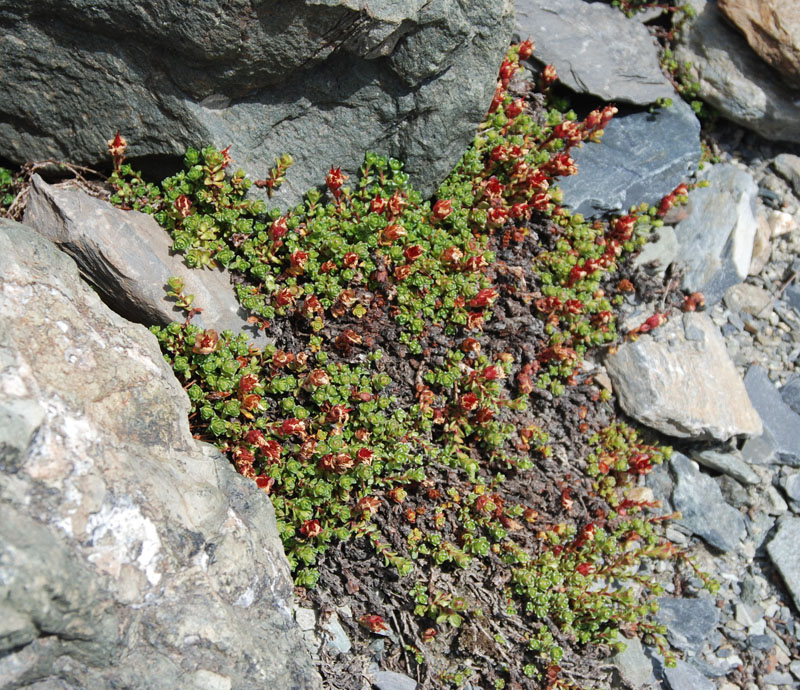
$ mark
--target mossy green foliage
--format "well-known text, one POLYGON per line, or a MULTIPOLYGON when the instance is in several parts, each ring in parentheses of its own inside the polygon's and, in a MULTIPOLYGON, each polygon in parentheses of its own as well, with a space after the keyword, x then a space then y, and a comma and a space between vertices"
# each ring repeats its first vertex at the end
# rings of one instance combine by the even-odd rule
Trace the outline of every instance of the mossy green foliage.
MULTIPOLYGON (((637 250, 658 220, 656 209, 641 208, 609 223, 589 223, 561 208, 555 178, 575 172, 569 149, 599 136, 613 109, 593 112, 583 122, 554 108, 537 120, 509 90, 523 46, 509 51, 490 112, 475 141, 432 202, 421 199, 397 161, 369 153, 353 188, 333 166, 326 181, 327 195, 313 189, 299 206, 283 214, 245 196, 252 183, 241 171, 229 173, 230 153, 210 148, 186 153, 186 170, 154 186, 123 164, 112 177, 116 204, 154 214, 192 267, 222 265, 238 274, 238 298, 264 328, 275 318, 289 318, 304 326, 308 346, 297 352, 252 347, 243 336, 200 329, 187 322, 154 329, 168 362, 185 385, 192 404, 192 429, 227 453, 238 470, 270 495, 296 583, 311 588, 318 580, 317 560, 333 542, 366 537, 386 563, 411 580, 418 615, 450 629, 485 616, 479 605, 451 591, 425 589, 426 572, 445 572, 456 587, 458 572, 505 568, 509 615, 524 614, 533 623, 523 651, 526 674, 539 678, 555 669, 562 652, 544 621, 550 620, 582 643, 612 643, 619 628, 644 630, 662 644, 661 630, 649 623, 655 586, 636 570, 643 562, 676 554, 656 533, 659 519, 647 516, 655 504, 632 485, 668 452, 642 443, 634 431, 616 424, 595 436, 588 466, 609 509, 590 524, 554 524, 531 535, 538 516, 530 507, 503 498, 504 470, 522 475, 548 454, 547 437, 525 413, 534 381, 558 394, 571 383, 585 348, 615 339, 613 304, 599 286, 625 253, 637 250), (477 338, 501 293, 491 280, 492 246, 529 242, 533 223, 549 227, 558 239, 549 251, 533 248, 533 273, 541 288, 530 301, 546 325, 546 339, 534 360, 520 369, 510 354, 482 355, 477 338), (436 326, 454 339, 435 367, 424 359, 412 404, 398 405, 396 382, 360 334, 348 327, 331 336, 325 325, 346 316, 353 325, 373 310, 386 310, 401 327, 408 351, 422 354, 425 335, 436 326), (403 544, 381 532, 375 514, 405 518, 403 544), (432 476, 452 478, 444 491, 433 487, 432 476)), ((193 297, 173 278, 169 294, 191 315, 193 297)), ((386 628, 381 616, 365 615, 361 623, 374 632, 386 628)), ((274 189, 290 161, 284 161, 261 186, 274 189)), ((464 679, 471 669, 462 665, 449 675, 464 679)), ((562 492, 563 509, 569 512, 569 490, 562 492)), ((495 673, 506 674, 500 653, 495 673)), ((510 644, 498 635, 498 650, 510 644)))
POLYGON ((8 169, 0 167, 0 209, 8 209, 14 201, 20 189, 20 182, 18 176, 8 169))

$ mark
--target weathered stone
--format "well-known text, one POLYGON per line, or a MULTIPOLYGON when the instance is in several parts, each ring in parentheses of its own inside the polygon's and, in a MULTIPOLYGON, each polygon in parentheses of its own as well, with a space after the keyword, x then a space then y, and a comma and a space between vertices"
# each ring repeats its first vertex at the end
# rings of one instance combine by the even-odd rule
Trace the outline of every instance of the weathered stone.
POLYGON ((265 340, 264 333, 246 322, 247 313, 239 304, 227 273, 221 270, 189 269, 180 256, 171 252, 172 242, 168 234, 151 216, 135 211, 123 211, 78 189, 48 185, 37 175, 33 175, 24 221, 71 256, 77 263, 83 277, 96 288, 106 304, 125 318, 149 326, 183 320, 185 314, 166 295, 166 282, 172 276, 180 277, 185 282, 184 294, 194 295, 194 306, 204 309, 192 319, 195 325, 220 331, 230 328, 235 334, 244 330, 255 343, 265 340))
POLYGON ((530 37, 534 43, 534 58, 541 63, 554 65, 562 83, 577 93, 589 93, 606 101, 621 102, 646 105, 675 95, 674 89, 660 69, 655 43, 645 27, 638 20, 628 18, 613 8, 600 3, 591 4, 578 0, 516 0, 516 31, 522 39, 530 37))
POLYGON ((418 690, 419 686, 416 681, 406 675, 390 671, 378 671, 374 676, 373 684, 379 690, 418 690))
MULTIPOLYGON (((654 206, 693 172, 701 155, 699 135, 700 125, 691 108, 678 96, 671 107, 658 109, 653 113, 645 112, 615 116, 605 130, 600 143, 586 143, 580 148, 572 150, 580 174, 564 178, 557 183, 564 193, 564 203, 577 212, 590 216, 611 212, 626 212, 633 204, 646 203, 654 206)), ((603 8, 601 4, 585 6, 603 8)))
POLYGON ((615 353, 606 357, 605 364, 623 410, 633 418, 668 435, 683 438, 726 440, 733 436, 758 436, 762 430, 762 424, 748 397, 741 379, 727 353, 724 342, 718 330, 707 315, 695 312, 674 317, 665 324, 635 341, 622 344, 615 353))
POLYGON ((800 196, 800 156, 787 153, 782 153, 775 157, 773 161, 773 166, 778 174, 788 181, 792 186, 796 194, 800 196))
POLYGON ((709 469, 726 474, 740 482, 746 484, 754 485, 760 482, 758 475, 748 466, 738 451, 728 452, 722 452, 710 450, 695 451, 691 453, 692 460, 709 469))
POLYGON ((699 471, 694 463, 682 454, 676 452, 670 462, 670 468, 675 477, 675 485, 672 496, 673 508, 682 513, 679 523, 699 536, 710 545, 722 551, 729 552, 738 548, 740 540, 747 534, 743 515, 724 501, 719 487, 713 479, 699 471))
POLYGON ((708 305, 719 301, 729 287, 742 281, 748 276, 757 224, 755 218, 758 188, 752 177, 746 172, 730 164, 719 164, 702 173, 701 178, 708 181, 709 186, 693 190, 689 195, 690 215, 675 227, 679 247, 677 259, 687 266, 681 287, 690 292, 701 291, 705 296, 708 305))
POLYGON ((697 654, 719 622, 719 610, 710 597, 686 598, 662 597, 658 598, 659 610, 656 615, 659 623, 666 626, 669 640, 672 645, 683 651, 689 651, 697 654))
POLYGON ((771 253, 771 242, 772 231, 766 216, 762 210, 759 210, 756 220, 757 224, 753 245, 751 261, 748 273, 751 276, 758 275, 766 265, 769 260, 771 253))
POLYGON ((664 675, 671 690, 716 690, 716 686, 711 680, 707 678, 691 665, 681 660, 677 660, 675 667, 664 667, 664 675))
POLYGON ((800 414, 800 375, 795 375, 784 384, 780 391, 783 402, 787 404, 795 413, 800 414))
POLYGON ((758 286, 747 283, 740 283, 730 287, 726 292, 724 298, 725 305, 729 310, 737 312, 743 312, 759 318, 768 318, 771 311, 772 295, 763 288, 758 286))
POLYGON ((755 132, 767 139, 800 142, 800 91, 787 88, 785 83, 751 50, 743 36, 726 23, 715 2, 711 0, 691 0, 697 15, 684 23, 675 53, 676 60, 681 64, 690 63, 690 77, 699 83, 699 96, 714 107, 725 117, 755 132))
POLYGON ((615 668, 612 678, 612 688, 627 688, 631 686, 639 688, 656 682, 653 670, 653 664, 649 657, 644 653, 641 642, 637 636, 630 639, 626 638, 622 640, 625 645, 625 650, 612 656, 609 661, 614 664, 615 668))
POLYGON ((766 372, 760 366, 751 366, 745 375, 744 384, 751 401, 763 421, 765 429, 768 430, 775 444, 778 462, 794 466, 800 466, 800 415, 796 414, 783 400, 780 393, 771 382, 766 372))
POLYGON ((634 259, 634 265, 643 269, 652 274, 663 274, 676 258, 678 249, 677 239, 673 228, 668 225, 664 225, 652 234, 658 239, 650 239, 634 259))
POLYGON ((129 141, 129 157, 182 157, 187 146, 210 143, 220 147, 231 145, 232 158, 253 177, 264 178, 278 155, 291 152, 296 161, 275 201, 283 205, 295 204, 310 187, 322 185, 331 164, 356 172, 367 149, 404 159, 413 183, 425 194, 432 193, 462 155, 492 100, 499 68, 513 28, 512 0, 412 0, 400 3, 395 0, 340 0, 195 2, 188 0, 152 0, 146 8, 121 0, 87 4, 81 0, 47 1, 7 0, 1 11, 0 63, 4 65, 0 91, 0 155, 17 163, 50 157, 93 165, 107 162, 106 142, 119 129, 129 141))
POLYGON ((800 518, 790 517, 785 517, 779 520, 777 533, 767 545, 767 551, 770 558, 780 573, 794 602, 796 610, 800 611, 800 551, 797 547, 800 542, 800 518))
POLYGON ((196 689, 201 688, 315 688, 322 687, 291 616, 292 581, 268 498, 250 481, 237 474, 216 448, 193 441, 187 422, 188 400, 148 331, 113 314, 80 279, 74 262, 30 228, 0 219, 0 416, 19 425, 18 430, 2 427, 4 470, 0 475, 0 649, 0 676, 2 688, 57 687, 61 690, 116 687, 196 689))
POLYGON ((784 467, 781 476, 781 485, 790 499, 794 501, 800 501, 800 472, 787 472, 784 467))
POLYGON ((791 0, 718 0, 718 6, 722 12, 744 35, 750 47, 788 83, 795 88, 800 88, 800 6, 791 0))

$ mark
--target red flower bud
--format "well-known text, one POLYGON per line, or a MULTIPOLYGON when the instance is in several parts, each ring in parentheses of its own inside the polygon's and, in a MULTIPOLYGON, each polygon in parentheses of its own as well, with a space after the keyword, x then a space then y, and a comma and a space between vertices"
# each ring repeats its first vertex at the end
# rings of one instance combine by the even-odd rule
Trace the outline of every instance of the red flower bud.
POLYGON ((326 414, 326 422, 333 424, 341 424, 346 423, 349 418, 349 413, 352 409, 345 406, 346 405, 333 405, 326 414))
POLYGON ((473 393, 467 393, 462 395, 459 401, 459 404, 462 410, 466 412, 470 412, 478 407, 479 401, 477 395, 473 393))
POLYGON ((519 44, 518 55, 520 60, 527 60, 532 55, 533 49, 533 44, 531 40, 527 39, 519 44))
POLYGON ((192 205, 191 201, 188 196, 182 194, 175 199, 174 206, 177 211, 178 211, 182 218, 188 217, 191 213, 191 209, 192 205))
POLYGON ((462 258, 463 254, 458 248, 454 246, 450 246, 443 251, 440 257, 440 260, 445 263, 451 264, 455 264, 459 262, 462 258))
POLYGON ((290 260, 291 266, 288 272, 293 275, 299 275, 303 273, 309 256, 308 252, 297 250, 290 255, 290 260))
POLYGON ((483 370, 482 375, 486 380, 494 380, 501 379, 505 378, 506 374, 502 367, 495 365, 490 365, 483 370))
POLYGON ((491 305, 498 296, 498 294, 493 288, 484 288, 479 291, 477 295, 468 302, 468 305, 472 308, 484 308, 491 305))
POLYGON ((307 391, 312 391, 318 387, 330 384, 330 379, 327 373, 321 369, 315 369, 308 373, 302 385, 303 389, 307 391))
POLYGON ((208 329, 197 335, 193 348, 193 352, 197 354, 209 354, 215 350, 218 344, 219 339, 219 335, 215 329, 208 329))
POLYGON ((304 522, 300 529, 301 534, 305 535, 307 538, 312 539, 316 537, 321 533, 322 529, 319 520, 313 519, 304 522))
POLYGON ((241 402, 241 407, 248 411, 253 411, 259 409, 262 398, 258 395, 250 393, 244 396, 241 402))
POLYGON ((505 107, 505 113, 507 117, 512 119, 517 117, 524 109, 526 103, 521 99, 515 99, 512 103, 505 107))
POLYGON ((362 448, 357 451, 356 455, 356 459, 361 463, 367 465, 371 465, 374 452, 370 449, 366 448, 362 448))
POLYGON ((276 241, 287 234, 288 230, 287 221, 286 217, 281 216, 273 222, 270 231, 270 236, 273 241, 276 241))
POLYGON ((360 624, 374 633, 379 633, 387 631, 388 627, 381 616, 372 614, 370 615, 365 614, 358 619, 360 624))
POLYGON ((392 244, 395 240, 399 239, 407 235, 406 229, 397 224, 392 224, 385 227, 381 233, 381 244, 388 246, 392 244))
POLYGON ((342 259, 342 263, 345 268, 353 268, 357 267, 359 260, 359 256, 354 252, 347 252, 342 259))
POLYGON ((479 353, 481 348, 480 344, 475 338, 469 337, 464 340, 461 344, 461 350, 466 353, 479 353))
POLYGON ((589 575, 595 571, 595 566, 587 562, 579 564, 576 568, 577 572, 585 577, 589 575))
POLYGON ((438 220, 442 220, 448 217, 452 212, 452 199, 438 200, 434 205, 432 213, 433 217, 438 220))
POLYGON ((380 506, 380 499, 374 496, 365 496, 357 501, 357 506, 360 512, 366 517, 375 514, 380 506))
POLYGON ((326 178, 326 184, 329 190, 336 196, 338 196, 338 192, 347 176, 343 175, 340 167, 335 168, 332 165, 326 178))
POLYGON ((402 265, 395 268, 394 275, 397 280, 401 282, 405 280, 410 274, 411 270, 411 266, 407 265, 402 265))
POLYGON ((386 209, 387 205, 387 201, 384 197, 376 196, 371 200, 370 207, 371 212, 379 214, 383 214, 386 209))
POLYGON ((414 245, 407 247, 404 251, 404 255, 407 261, 411 263, 415 261, 422 256, 423 252, 423 248, 419 245, 414 245))
POLYGON ((254 374, 248 374, 241 377, 238 383, 239 394, 245 394, 251 392, 259 383, 258 377, 254 374))
POLYGON ((284 436, 295 435, 303 436, 305 433, 305 421, 295 418, 290 418, 282 421, 280 428, 280 434, 284 436))

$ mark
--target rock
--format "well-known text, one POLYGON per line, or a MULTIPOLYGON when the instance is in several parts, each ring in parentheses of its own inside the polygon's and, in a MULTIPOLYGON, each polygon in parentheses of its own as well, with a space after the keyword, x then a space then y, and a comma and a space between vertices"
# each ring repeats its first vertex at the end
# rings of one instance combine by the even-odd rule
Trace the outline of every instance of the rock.
POLYGON ((796 610, 800 611, 800 550, 796 547, 800 541, 800 518, 794 517, 784 517, 778 521, 778 530, 774 537, 767 545, 767 552, 770 558, 780 573, 793 600, 796 610))
POLYGON ((390 671, 379 671, 374 674, 373 685, 379 690, 418 690, 419 686, 415 681, 406 675, 390 671))
POLYGON ((679 247, 677 259, 687 266, 681 287, 688 292, 703 292, 708 305, 718 302, 729 287, 743 281, 748 276, 757 224, 755 218, 758 187, 750 174, 730 164, 719 164, 702 173, 699 177, 708 181, 710 186, 693 190, 689 196, 690 216, 675 227, 679 247))
POLYGON ((763 270, 769 260, 771 252, 771 242, 772 230, 765 214, 760 209, 756 217, 757 222, 756 233, 754 238, 751 261, 748 275, 752 276, 757 275, 763 270))
POLYGON ((94 292, 81 282, 74 262, 30 228, 2 219, 0 225, 0 420, 20 420, 12 427, 0 425, 4 470, 0 475, 0 647, 0 674, 4 688, 51 687, 65 688, 152 687, 191 690, 198 688, 318 688, 322 687, 290 613, 293 585, 269 500, 252 482, 238 475, 216 449, 192 439, 187 420, 189 401, 161 355, 155 338, 142 326, 128 323, 105 307, 94 292))
MULTIPOLYGON (((611 212, 626 212, 633 205, 644 202, 656 206, 664 196, 671 192, 693 172, 701 155, 699 135, 700 125, 693 111, 682 99, 676 97, 672 107, 658 109, 653 113, 644 112, 615 116, 606 128, 600 143, 585 143, 581 148, 573 150, 573 158, 578 166, 579 174, 564 178, 557 183, 564 193, 564 204, 588 217, 611 212)), ((585 6, 603 8, 601 4, 585 6)))
POLYGON ((334 653, 346 653, 351 650, 352 644, 342 626, 336 613, 332 613, 330 616, 320 622, 320 629, 324 632, 326 639, 326 647, 334 653))
POLYGON ((800 196, 800 156, 787 153, 783 153, 776 156, 773 161, 773 166, 778 174, 788 181, 792 186, 796 194, 800 196))
POLYGON ((775 462, 777 455, 777 447, 776 442, 768 428, 764 427, 763 432, 760 436, 748 439, 745 443, 741 450, 743 459, 748 464, 768 465, 775 462))
POLYGON ((674 89, 660 69, 657 50, 653 39, 640 21, 626 17, 618 10, 602 4, 588 4, 580 0, 517 0, 515 4, 516 14, 516 33, 523 39, 530 37, 534 43, 533 57, 541 63, 554 65, 562 83, 577 93, 588 93, 610 102, 623 102, 644 105, 675 96, 674 89))
POLYGON ((748 465, 738 451, 728 452, 720 452, 711 449, 691 452, 691 458, 704 467, 727 475, 744 484, 756 485, 761 481, 758 476, 748 465))
POLYGON ((690 63, 690 78, 699 83, 699 96, 719 111, 722 116, 771 140, 800 142, 800 107, 797 103, 800 93, 787 88, 785 83, 754 54, 743 37, 733 28, 727 25, 714 0, 691 0, 697 15, 684 24, 674 52, 675 59, 681 64, 690 63))
POLYGON ((795 413, 800 414, 800 375, 796 375, 786 382, 780 390, 781 397, 784 403, 790 407, 795 413))
POLYGON ((784 292, 784 295, 787 301, 790 305, 800 316, 800 284, 794 282, 786 288, 784 292))
POLYGON ((107 163, 106 142, 119 129, 130 143, 129 154, 135 164, 146 157, 172 157, 177 163, 189 145, 232 146, 232 158, 254 178, 264 178, 276 157, 288 151, 296 161, 275 201, 284 206, 295 204, 310 187, 321 186, 332 163, 352 173, 360 168, 366 149, 403 159, 413 184, 427 196, 462 157, 493 97, 499 68, 513 29, 513 0, 476 0, 472 1, 314 0, 281 3, 243 0, 198 5, 191 0, 155 0, 147 10, 123 0, 107 0, 98 6, 78 0, 59 1, 57 13, 22 0, 4 2, 0 63, 4 65, 0 96, 0 156, 18 163, 51 157, 94 166, 107 163))
POLYGON ((770 228, 771 237, 780 237, 788 234, 794 231, 798 226, 797 222, 791 214, 778 210, 773 210, 769 213, 768 220, 770 228))
POLYGON ((637 636, 629 639, 622 640, 626 646, 625 650, 612 656, 609 660, 615 667, 612 678, 612 688, 627 688, 631 685, 637 688, 657 682, 653 673, 653 664, 649 657, 644 653, 641 642, 637 636))
POLYGON ((718 7, 722 12, 744 35, 751 48, 785 80, 787 84, 795 88, 800 88, 800 6, 786 0, 718 0, 718 7))
POLYGON ((695 464, 684 455, 676 452, 670 462, 670 467, 675 477, 675 485, 672 496, 673 509, 681 512, 682 516, 678 522, 699 536, 710 545, 722 551, 728 552, 736 550, 746 531, 743 515, 724 501, 719 486, 708 476, 700 472, 695 464))
POLYGON ((78 189, 48 185, 38 175, 34 175, 24 218, 25 223, 62 249, 76 261, 83 277, 94 286, 106 304, 125 318, 146 325, 165 325, 173 321, 182 321, 186 315, 166 295, 166 281, 174 275, 184 280, 184 293, 196 297, 193 306, 202 307, 204 311, 193 318, 194 325, 219 331, 229 329, 236 333, 246 331, 250 339, 259 344, 265 342, 265 335, 246 321, 247 313, 239 304, 227 273, 222 270, 189 269, 180 256, 171 252, 172 241, 168 234, 151 216, 135 211, 123 211, 78 189))
POLYGON ((785 467, 783 470, 781 480, 781 485, 790 499, 794 501, 800 501, 800 472, 787 472, 785 467))
POLYGON ((691 665, 681 660, 677 660, 675 668, 664 667, 664 675, 671 690, 716 690, 715 684, 709 679, 704 676, 691 665))
POLYGON ((765 429, 769 431, 775 443, 778 463, 796 466, 800 466, 800 416, 791 409, 783 400, 779 392, 772 383, 764 370, 758 366, 750 366, 743 381, 751 401, 763 421, 765 429))
POLYGON ((664 225, 655 232, 657 239, 651 239, 636 256, 633 261, 634 265, 643 268, 651 274, 663 274, 676 257, 678 249, 677 239, 673 228, 668 225, 664 225))
POLYGON ((740 283, 730 287, 726 292, 724 298, 725 306, 730 310, 736 312, 743 312, 759 318, 767 319, 772 310, 772 296, 764 288, 746 283, 740 283))
POLYGON ((717 328, 706 314, 695 312, 672 317, 667 323, 633 342, 622 343, 615 354, 606 356, 605 364, 623 410, 639 422, 674 437, 724 441, 734 436, 756 436, 762 433, 762 424, 748 397, 740 377, 726 351, 724 342, 717 328))

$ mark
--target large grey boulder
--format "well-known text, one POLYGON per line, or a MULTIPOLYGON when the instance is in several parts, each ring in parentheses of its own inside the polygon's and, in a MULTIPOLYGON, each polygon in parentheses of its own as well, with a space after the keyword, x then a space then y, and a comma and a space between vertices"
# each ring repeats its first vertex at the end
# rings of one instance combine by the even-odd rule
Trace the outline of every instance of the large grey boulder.
POLYGON ((250 688, 318 689, 321 685, 291 615, 292 583, 268 498, 251 482, 238 475, 215 449, 192 439, 187 423, 188 399, 161 356, 153 335, 113 314, 81 280, 74 262, 28 227, 0 219, 0 491, 0 688, 175 688, 180 690, 250 688))
POLYGON ((631 342, 622 343, 615 353, 607 356, 604 362, 623 410, 636 420, 667 435, 679 438, 725 441, 734 436, 759 436, 762 432, 762 422, 749 399, 743 382, 728 354, 721 334, 709 317, 702 313, 675 314, 663 325, 631 342))
POLYGON ((172 254, 169 234, 149 215, 135 211, 124 211, 77 188, 49 185, 34 174, 23 221, 71 256, 77 264, 82 275, 98 292, 105 303, 125 318, 146 325, 165 325, 173 321, 182 321, 185 315, 166 294, 166 283, 173 275, 184 280, 184 294, 195 296, 193 305, 204 310, 193 317, 193 324, 203 328, 212 328, 220 332, 228 328, 235 333, 245 331, 250 339, 261 345, 266 339, 263 332, 247 322, 247 312, 238 302, 227 271, 190 269, 180 255, 172 254))
POLYGON ((759 134, 766 139, 800 142, 800 89, 790 87, 752 50, 743 36, 726 22, 714 0, 691 0, 690 4, 696 9, 696 16, 684 23, 674 55, 680 64, 690 63, 690 77, 699 83, 699 96, 728 119, 759 134))
POLYGON ((622 12, 603 3, 588 3, 581 0, 516 0, 516 32, 523 40, 529 37, 534 41, 534 59, 544 64, 553 64, 562 83, 577 93, 588 93, 610 102, 621 102, 644 105, 675 96, 674 88, 661 71, 656 43, 647 30, 637 19, 627 18, 622 12))
POLYGON ((513 0, 246 0, 151 0, 147 2, 62 0, 6 0, 0 10, 0 65, 0 155, 17 162, 50 157, 95 165, 107 159, 105 142, 119 129, 129 141, 131 157, 182 156, 188 145, 232 146, 231 155, 251 175, 264 178, 277 156, 287 151, 297 160, 279 197, 281 203, 294 203, 309 187, 321 185, 331 164, 357 171, 367 149, 402 158, 415 186, 430 194, 459 159, 491 102, 500 65, 512 31, 513 0))

